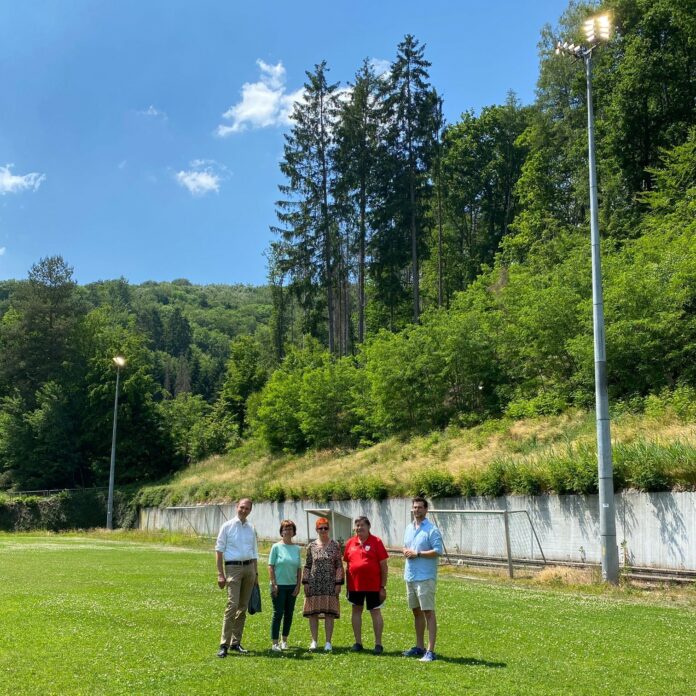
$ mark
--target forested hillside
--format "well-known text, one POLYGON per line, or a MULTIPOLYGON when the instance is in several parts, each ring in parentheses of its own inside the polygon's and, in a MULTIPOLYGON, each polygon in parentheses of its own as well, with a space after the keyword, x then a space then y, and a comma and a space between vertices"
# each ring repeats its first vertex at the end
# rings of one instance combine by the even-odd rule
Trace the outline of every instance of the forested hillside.
POLYGON ((308 449, 364 447, 391 436, 473 426, 492 418, 534 417, 593 407, 594 397, 585 82, 582 62, 553 54, 556 37, 580 42, 583 19, 599 10, 610 10, 616 32, 595 54, 594 88, 610 401, 623 412, 644 409, 652 395, 693 420, 696 375, 696 6, 683 0, 611 0, 599 6, 572 2, 556 27, 542 30, 537 99, 523 106, 512 93, 477 113, 468 111, 450 125, 443 119, 443 99, 431 82, 426 47, 409 35, 398 46, 390 70, 378 75, 367 60, 349 85, 331 84, 326 61, 307 72, 304 99, 295 106, 280 168, 283 175, 266 287, 192 286, 185 280, 130 286, 124 279, 76 287, 68 264, 58 256, 39 261, 25 280, 0 283, 0 486, 8 489, 103 484, 108 460, 115 375, 111 360, 118 352, 127 358, 119 423, 119 481, 156 480, 210 454, 224 453, 231 468, 240 442, 254 440, 253 452, 301 452, 308 449))
POLYGON ((191 459, 222 451, 240 437, 233 412, 210 417, 221 392, 235 378, 227 372, 231 355, 254 353, 259 376, 270 366, 269 323, 271 308, 270 289, 244 286, 194 286, 183 278, 169 283, 148 282, 135 287, 122 279, 79 286, 72 279, 73 270, 62 257, 46 257, 30 268, 28 280, 0 282, 0 486, 27 489, 103 485, 108 473, 116 369, 111 359, 122 354, 127 362, 122 374, 119 419, 119 482, 148 481, 169 474, 191 459))

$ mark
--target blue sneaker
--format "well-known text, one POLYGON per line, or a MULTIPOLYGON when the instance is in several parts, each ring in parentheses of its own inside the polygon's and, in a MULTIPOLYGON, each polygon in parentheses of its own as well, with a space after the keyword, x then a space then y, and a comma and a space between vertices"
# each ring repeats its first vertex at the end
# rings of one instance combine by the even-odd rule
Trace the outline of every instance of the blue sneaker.
POLYGON ((426 651, 422 648, 415 646, 401 654, 405 657, 421 657, 425 655, 426 651))
POLYGON ((419 661, 424 662, 431 662, 436 660, 436 656, 434 652, 429 650, 425 652, 425 653, 420 659, 419 661))

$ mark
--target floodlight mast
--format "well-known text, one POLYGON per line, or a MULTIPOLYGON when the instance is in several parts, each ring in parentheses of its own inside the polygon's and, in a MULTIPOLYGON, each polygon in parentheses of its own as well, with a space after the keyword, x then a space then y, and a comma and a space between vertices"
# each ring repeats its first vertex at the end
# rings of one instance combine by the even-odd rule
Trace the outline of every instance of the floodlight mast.
POLYGON ((598 216, 596 161, 595 156, 594 123, 592 88, 592 54, 598 43, 598 39, 608 40, 610 32, 610 21, 607 15, 587 19, 584 24, 587 46, 557 42, 556 54, 564 53, 583 60, 586 74, 588 135, 592 272, 593 322, 595 371, 596 425, 598 456, 598 481, 602 579, 615 585, 618 581, 619 565, 616 531, 612 455, 607 380, 607 370, 605 340, 605 330, 598 216))
POLYGON ((113 504, 114 492, 116 449, 118 402, 120 378, 120 369, 126 365, 126 359, 122 356, 118 355, 113 358, 113 362, 116 366, 117 370, 117 376, 115 392, 112 431, 112 440, 110 464, 107 509, 107 519, 106 526, 107 530, 113 530, 113 504))

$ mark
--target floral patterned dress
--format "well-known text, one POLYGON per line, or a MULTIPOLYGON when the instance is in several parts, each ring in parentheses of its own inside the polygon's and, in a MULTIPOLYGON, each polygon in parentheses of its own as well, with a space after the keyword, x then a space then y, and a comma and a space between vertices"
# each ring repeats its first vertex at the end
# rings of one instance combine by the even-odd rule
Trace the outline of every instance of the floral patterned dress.
POLYGON ((305 587, 305 597, 303 611, 304 617, 315 616, 322 618, 329 616, 340 618, 339 599, 336 595, 335 584, 344 584, 344 572, 342 563, 340 546, 336 541, 330 540, 326 545, 322 546, 316 541, 311 542, 307 548, 306 562, 304 568, 302 581, 305 587))

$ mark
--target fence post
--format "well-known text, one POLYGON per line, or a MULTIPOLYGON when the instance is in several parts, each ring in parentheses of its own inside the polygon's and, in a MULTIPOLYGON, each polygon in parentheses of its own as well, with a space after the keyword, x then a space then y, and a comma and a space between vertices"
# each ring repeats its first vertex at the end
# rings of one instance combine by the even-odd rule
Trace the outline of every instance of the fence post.
POLYGON ((513 579, 514 575, 512 561, 509 526, 509 514, 506 509, 504 512, 504 522, 505 542, 509 577, 513 579))

